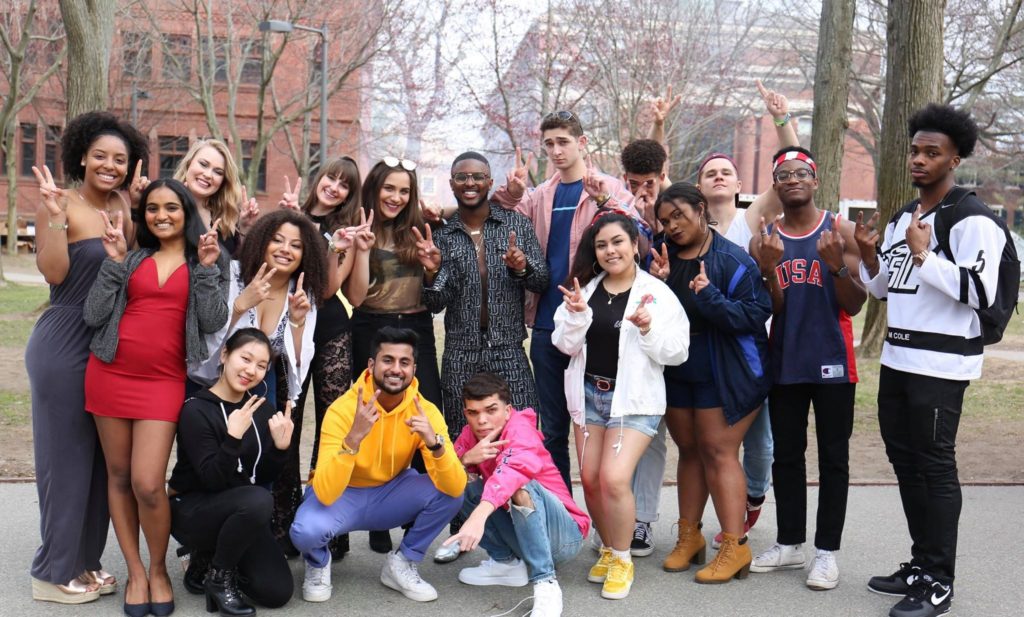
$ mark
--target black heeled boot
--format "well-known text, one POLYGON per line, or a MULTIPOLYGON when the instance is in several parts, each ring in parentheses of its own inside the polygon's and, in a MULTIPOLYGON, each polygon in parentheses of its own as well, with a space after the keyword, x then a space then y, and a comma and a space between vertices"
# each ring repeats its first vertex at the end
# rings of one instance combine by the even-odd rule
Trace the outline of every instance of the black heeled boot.
POLYGON ((189 565, 183 577, 183 585, 190 594, 201 595, 205 593, 205 578, 210 566, 210 554, 193 551, 190 556, 189 565))
POLYGON ((233 569, 219 569, 211 566, 204 582, 207 612, 215 612, 219 611, 222 616, 250 616, 256 614, 256 609, 243 600, 237 584, 237 571, 233 569))

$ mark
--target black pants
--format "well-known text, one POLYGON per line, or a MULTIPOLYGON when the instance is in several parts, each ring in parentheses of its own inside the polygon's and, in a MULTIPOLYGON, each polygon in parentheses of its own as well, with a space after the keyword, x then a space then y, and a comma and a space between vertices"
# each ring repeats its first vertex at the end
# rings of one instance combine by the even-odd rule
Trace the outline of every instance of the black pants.
POLYGON ((517 409, 538 408, 534 377, 522 344, 515 345, 493 346, 488 342, 485 335, 483 347, 474 350, 446 348, 442 356, 443 413, 449 432, 449 438, 453 444, 466 424, 462 394, 463 387, 470 378, 481 372, 488 372, 501 376, 509 385, 512 405, 517 409))
POLYGON ((353 380, 357 380, 363 371, 367 368, 372 340, 377 331, 382 327, 389 326, 414 330, 419 336, 416 378, 419 382, 419 391, 422 396, 440 409, 442 405, 442 392, 438 367, 432 315, 429 311, 407 314, 398 313, 380 314, 354 310, 352 318, 353 380))
POLYGON ((839 550, 846 515, 849 480, 849 442, 852 432, 856 384, 791 384, 774 386, 769 396, 770 419, 774 444, 774 460, 772 467, 778 522, 777 542, 785 545, 802 544, 806 539, 807 484, 805 454, 806 450, 809 409, 813 402, 815 414, 815 427, 818 450, 819 492, 816 522, 815 547, 824 550, 839 550))
POLYGON ((954 576, 958 528, 962 499, 955 455, 956 438, 967 381, 949 380, 894 370, 883 365, 881 369, 878 396, 878 419, 887 454, 898 480, 903 507, 912 541, 912 563, 943 582, 951 582, 954 576))
POLYGON ((258 604, 271 608, 283 606, 293 595, 293 578, 285 558, 270 529, 273 500, 270 492, 259 486, 241 486, 214 493, 193 492, 170 497, 173 536, 194 552, 210 554, 213 568, 237 568, 239 585, 242 592, 258 604))

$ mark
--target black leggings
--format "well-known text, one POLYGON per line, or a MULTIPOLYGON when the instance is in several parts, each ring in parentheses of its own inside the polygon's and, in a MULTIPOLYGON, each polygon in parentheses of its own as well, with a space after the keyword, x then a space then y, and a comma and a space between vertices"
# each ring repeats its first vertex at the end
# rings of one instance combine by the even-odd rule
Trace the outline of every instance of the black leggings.
POLYGON ((285 558, 270 529, 273 500, 270 492, 259 486, 241 486, 214 493, 193 492, 170 497, 173 536, 194 552, 210 554, 212 566, 221 569, 238 568, 239 586, 242 592, 258 604, 270 608, 275 608, 285 605, 293 594, 293 578, 285 558))

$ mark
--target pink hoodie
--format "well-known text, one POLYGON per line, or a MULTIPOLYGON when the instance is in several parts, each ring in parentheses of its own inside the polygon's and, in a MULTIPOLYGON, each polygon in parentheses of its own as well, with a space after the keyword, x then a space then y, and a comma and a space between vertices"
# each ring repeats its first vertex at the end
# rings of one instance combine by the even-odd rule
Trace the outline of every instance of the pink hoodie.
MULTIPOLYGON (((534 411, 529 408, 520 411, 510 408, 510 416, 498 440, 508 440, 495 458, 467 467, 467 471, 480 474, 485 484, 482 500, 490 503, 497 508, 506 508, 512 495, 530 481, 535 480, 560 500, 570 515, 577 523, 584 538, 589 534, 590 519, 573 500, 549 453, 544 447, 542 434, 536 429, 537 419, 534 411)), ((454 443, 455 454, 460 458, 479 441, 472 431, 471 427, 466 425, 454 443)))

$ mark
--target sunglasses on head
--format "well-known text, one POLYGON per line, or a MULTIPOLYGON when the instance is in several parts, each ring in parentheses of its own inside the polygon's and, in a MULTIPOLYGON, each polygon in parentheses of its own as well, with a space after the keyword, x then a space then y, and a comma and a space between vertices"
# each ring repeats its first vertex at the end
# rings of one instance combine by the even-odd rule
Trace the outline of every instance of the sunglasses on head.
POLYGON ((417 166, 415 162, 407 159, 401 159, 391 156, 387 156, 382 159, 382 162, 389 167, 394 168, 401 166, 401 168, 407 171, 414 171, 417 166))
POLYGON ((570 111, 564 110, 552 112, 546 115, 543 120, 545 121, 556 118, 563 121, 578 121, 575 115, 570 111))

